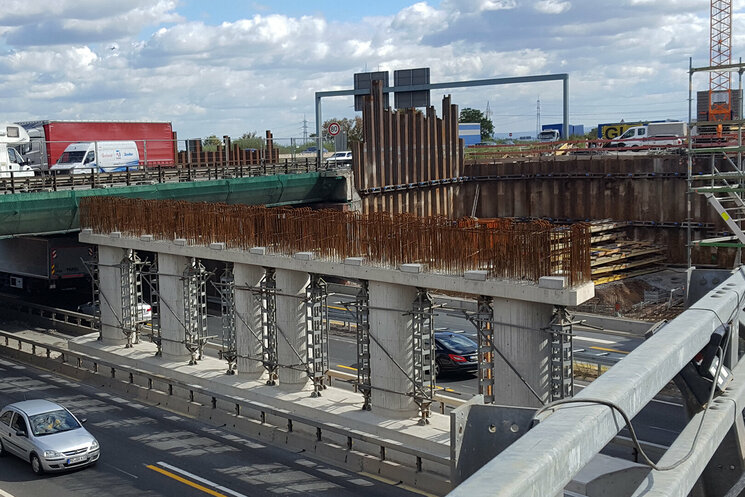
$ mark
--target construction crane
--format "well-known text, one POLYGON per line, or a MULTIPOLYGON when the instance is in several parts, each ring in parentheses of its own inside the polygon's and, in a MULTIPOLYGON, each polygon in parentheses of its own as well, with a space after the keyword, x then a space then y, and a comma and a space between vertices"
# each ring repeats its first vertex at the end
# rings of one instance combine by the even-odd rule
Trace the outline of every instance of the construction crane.
MULTIPOLYGON (((732 0, 711 0, 710 17, 710 67, 731 65, 732 31, 732 0)), ((732 119, 731 89, 731 76, 729 70, 725 71, 710 71, 709 93, 708 120, 713 121, 726 121, 732 119)))

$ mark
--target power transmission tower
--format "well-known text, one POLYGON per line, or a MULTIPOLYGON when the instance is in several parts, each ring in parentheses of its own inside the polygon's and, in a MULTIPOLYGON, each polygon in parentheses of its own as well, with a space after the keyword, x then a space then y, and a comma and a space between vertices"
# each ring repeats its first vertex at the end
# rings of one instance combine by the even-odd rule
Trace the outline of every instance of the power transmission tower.
POLYGON ((303 126, 303 144, 307 143, 308 135, 308 122, 304 113, 303 126))

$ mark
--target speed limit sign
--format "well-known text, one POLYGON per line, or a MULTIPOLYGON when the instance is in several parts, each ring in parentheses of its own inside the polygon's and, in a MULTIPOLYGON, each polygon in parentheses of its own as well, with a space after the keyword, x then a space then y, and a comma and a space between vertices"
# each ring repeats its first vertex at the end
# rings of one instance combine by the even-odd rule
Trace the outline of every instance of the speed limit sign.
POLYGON ((329 124, 328 129, 328 133, 332 136, 336 136, 341 130, 339 123, 335 122, 333 122, 329 124))

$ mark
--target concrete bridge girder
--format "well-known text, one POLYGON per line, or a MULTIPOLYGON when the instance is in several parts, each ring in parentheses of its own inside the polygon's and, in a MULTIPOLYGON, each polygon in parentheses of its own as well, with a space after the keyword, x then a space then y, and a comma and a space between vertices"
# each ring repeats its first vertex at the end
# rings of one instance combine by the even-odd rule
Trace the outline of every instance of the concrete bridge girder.
MULTIPOLYGON (((237 286, 245 288, 236 292, 238 373, 257 379, 263 374, 263 363, 252 358, 261 357, 262 335, 256 331, 267 325, 261 318, 261 304, 250 289, 259 287, 266 272, 274 272, 277 336, 276 351, 280 386, 292 390, 306 390, 309 384, 307 343, 308 335, 306 290, 313 274, 336 276, 368 283, 370 312, 369 319, 372 408, 391 418, 416 417, 420 412, 414 398, 413 372, 414 360, 412 325, 413 307, 419 289, 446 290, 492 298, 493 345, 504 353, 503 358, 495 360, 491 377, 495 379, 494 401, 508 405, 537 405, 550 399, 550 357, 549 334, 543 331, 551 321, 554 305, 577 305, 593 295, 591 282, 571 289, 556 285, 556 281, 537 285, 487 279, 484 272, 455 276, 425 272, 422 265, 412 264, 395 269, 368 266, 356 259, 348 264, 315 259, 312 253, 299 253, 292 257, 267 254, 265 248, 255 248, 248 251, 225 249, 224 244, 213 244, 209 247, 154 240, 147 235, 139 239, 123 237, 119 234, 101 235, 85 230, 80 237, 81 241, 99 245, 105 255, 111 253, 113 258, 128 249, 152 251, 158 254, 158 269, 164 273, 159 279, 161 300, 168 305, 160 319, 164 360, 186 360, 189 354, 184 346, 183 318, 183 305, 178 305, 178 298, 183 296, 181 279, 167 275, 180 275, 190 258, 232 262, 237 286), (519 370, 523 378, 518 377, 513 368, 519 370)), ((117 275, 102 272, 102 278, 111 278, 117 275)))

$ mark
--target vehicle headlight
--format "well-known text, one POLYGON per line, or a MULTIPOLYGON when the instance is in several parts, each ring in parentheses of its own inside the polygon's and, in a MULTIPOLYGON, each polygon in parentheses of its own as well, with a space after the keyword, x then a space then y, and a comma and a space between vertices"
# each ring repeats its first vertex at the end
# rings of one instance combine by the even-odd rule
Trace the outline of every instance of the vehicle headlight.
POLYGON ((89 450, 92 451, 99 449, 99 443, 94 439, 91 445, 89 450))
POLYGON ((52 450, 45 450, 42 456, 46 459, 50 459, 65 458, 64 454, 62 454, 56 451, 52 450))

